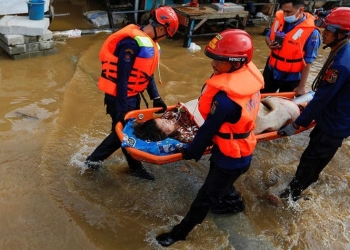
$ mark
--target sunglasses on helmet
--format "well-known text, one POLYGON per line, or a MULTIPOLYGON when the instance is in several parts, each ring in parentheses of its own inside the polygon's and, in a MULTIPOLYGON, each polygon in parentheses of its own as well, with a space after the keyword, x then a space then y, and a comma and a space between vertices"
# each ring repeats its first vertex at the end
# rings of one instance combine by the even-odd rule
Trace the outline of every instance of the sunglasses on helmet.
MULTIPOLYGON (((153 19, 150 19, 149 22, 152 26, 152 27, 156 28, 160 26, 163 26, 167 28, 169 25, 169 23, 166 23, 166 25, 163 25, 159 23, 153 19)), ((169 38, 171 38, 169 34, 168 35, 168 31, 166 37, 169 38)))
POLYGON ((160 26, 161 24, 156 21, 152 19, 150 19, 149 22, 152 26, 156 28, 160 26))
POLYGON ((342 29, 342 27, 338 25, 332 24, 327 24, 323 18, 318 17, 314 22, 316 24, 314 25, 320 28, 324 28, 329 31, 333 33, 342 29))

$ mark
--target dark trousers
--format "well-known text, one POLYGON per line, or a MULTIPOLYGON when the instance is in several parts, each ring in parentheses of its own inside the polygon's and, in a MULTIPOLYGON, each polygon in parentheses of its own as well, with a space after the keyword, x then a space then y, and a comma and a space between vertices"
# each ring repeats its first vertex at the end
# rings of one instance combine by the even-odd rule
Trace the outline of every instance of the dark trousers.
POLYGON ((280 93, 281 92, 292 92, 299 85, 300 81, 301 80, 293 81, 277 80, 274 79, 272 69, 270 69, 268 65, 269 57, 268 59, 263 72, 264 82, 264 88, 259 91, 262 93, 273 93, 277 92, 278 89, 280 93))
POLYGON ((310 139, 309 144, 305 150, 302 155, 295 175, 293 179, 289 185, 293 196, 299 196, 301 192, 311 185, 312 183, 317 181, 321 172, 331 160, 341 145, 344 138, 335 137, 327 135, 322 132, 317 125, 310 134, 310 139))
MULTIPOLYGON (((94 161, 102 161, 106 159, 121 147, 121 142, 116 133, 115 128, 115 127, 117 123, 115 106, 115 102, 105 99, 106 111, 107 114, 109 114, 112 120, 112 125, 111 132, 101 143, 93 152, 90 156, 94 161)), ((136 169, 142 165, 141 161, 136 160, 123 148, 122 147, 122 151, 125 156, 129 166, 132 169, 136 169)))
POLYGON ((265 85, 263 90, 262 88, 260 91, 262 93, 273 93, 277 92, 278 89, 280 93, 281 92, 293 92, 294 89, 299 86, 300 81, 289 81, 275 80, 271 80, 269 81, 265 81, 265 85))
POLYGON ((211 161, 210 166, 209 172, 203 185, 198 192, 196 197, 191 206, 189 211, 183 220, 177 225, 172 229, 171 234, 174 239, 185 239, 189 232, 198 224, 202 223, 211 207, 219 203, 220 199, 224 198, 226 196, 236 191, 233 184, 240 176, 248 170, 250 165, 239 169, 231 170, 227 170, 223 169, 216 165, 211 161))

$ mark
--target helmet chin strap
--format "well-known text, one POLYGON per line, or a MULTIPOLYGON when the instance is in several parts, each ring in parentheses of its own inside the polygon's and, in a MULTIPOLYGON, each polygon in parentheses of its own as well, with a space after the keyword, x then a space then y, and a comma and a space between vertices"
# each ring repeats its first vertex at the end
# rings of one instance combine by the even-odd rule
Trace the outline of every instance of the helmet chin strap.
POLYGON ((154 31, 154 36, 153 40, 155 40, 155 41, 159 39, 160 38, 164 37, 165 36, 167 36, 167 34, 162 35, 162 36, 158 36, 157 32, 156 27, 152 26, 154 31))
POLYGON ((157 34, 156 27, 152 26, 153 27, 154 35, 154 40, 157 40, 158 38, 157 34))
POLYGON ((321 48, 325 49, 329 47, 332 47, 336 45, 340 42, 348 38, 347 36, 342 37, 344 38, 339 39, 338 36, 339 32, 337 31, 333 34, 335 34, 335 40, 332 42, 328 44, 327 44, 321 48))
POLYGON ((233 63, 231 67, 231 69, 227 72, 230 73, 231 73, 238 70, 243 67, 244 63, 242 62, 241 62, 239 67, 237 68, 236 69, 233 63))

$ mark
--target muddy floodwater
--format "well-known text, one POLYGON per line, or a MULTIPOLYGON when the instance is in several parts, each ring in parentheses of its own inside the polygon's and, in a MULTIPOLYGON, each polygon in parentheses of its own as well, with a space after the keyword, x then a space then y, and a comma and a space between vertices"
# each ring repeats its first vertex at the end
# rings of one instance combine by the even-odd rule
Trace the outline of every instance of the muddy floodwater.
MULTIPOLYGON (((156 235, 169 229, 183 218, 203 182, 209 167, 208 156, 204 156, 200 161, 181 161, 160 166, 146 163, 146 167, 157 179, 152 182, 138 179, 129 174, 127 163, 119 150, 105 161, 101 170, 93 174, 84 174, 84 160, 109 132, 110 122, 103 105, 103 94, 95 87, 100 73, 99 51, 102 44, 109 34, 102 32, 77 38, 57 37, 54 46, 59 49, 59 54, 13 61, 4 50, 0 51, 0 249, 162 249, 155 240, 156 235)), ((241 192, 246 205, 245 211, 235 215, 220 216, 209 213, 205 221, 191 232, 186 241, 177 242, 167 249, 328 249, 350 249, 350 183, 349 161, 350 155, 350 141, 346 139, 334 158, 320 175, 319 181, 304 192, 304 199, 277 208, 265 199, 268 189, 278 190, 288 183, 294 174, 300 157, 308 142, 309 130, 298 135, 273 141, 258 143, 250 170, 237 181, 236 188, 241 192)), ((203 84, 212 72, 209 59, 204 54, 204 49, 210 38, 197 38, 193 41, 202 49, 193 53, 182 47, 183 37, 179 35, 172 39, 161 42, 162 54, 159 69, 154 76, 164 83, 157 88, 168 105, 197 98, 203 84)), ((84 5, 84 1, 72 1, 69 6, 56 3, 56 12, 72 12, 69 17, 56 18, 50 27, 52 31, 75 29, 93 29, 89 22, 81 17, 81 13, 96 7, 92 5, 84 5)), ((259 23, 246 29, 252 36, 254 44, 254 63, 263 70, 269 51, 261 34, 268 23, 259 23)), ((330 51, 320 49, 319 57, 313 65, 308 81, 308 89, 330 51)))

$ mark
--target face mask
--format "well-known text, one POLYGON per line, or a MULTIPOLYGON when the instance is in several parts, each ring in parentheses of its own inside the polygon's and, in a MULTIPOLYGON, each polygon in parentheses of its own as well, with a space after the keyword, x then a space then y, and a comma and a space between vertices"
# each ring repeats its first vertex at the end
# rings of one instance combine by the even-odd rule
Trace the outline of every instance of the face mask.
POLYGON ((289 23, 293 23, 297 21, 299 19, 295 16, 298 14, 299 10, 298 10, 296 14, 291 16, 286 16, 285 15, 284 20, 289 23))

